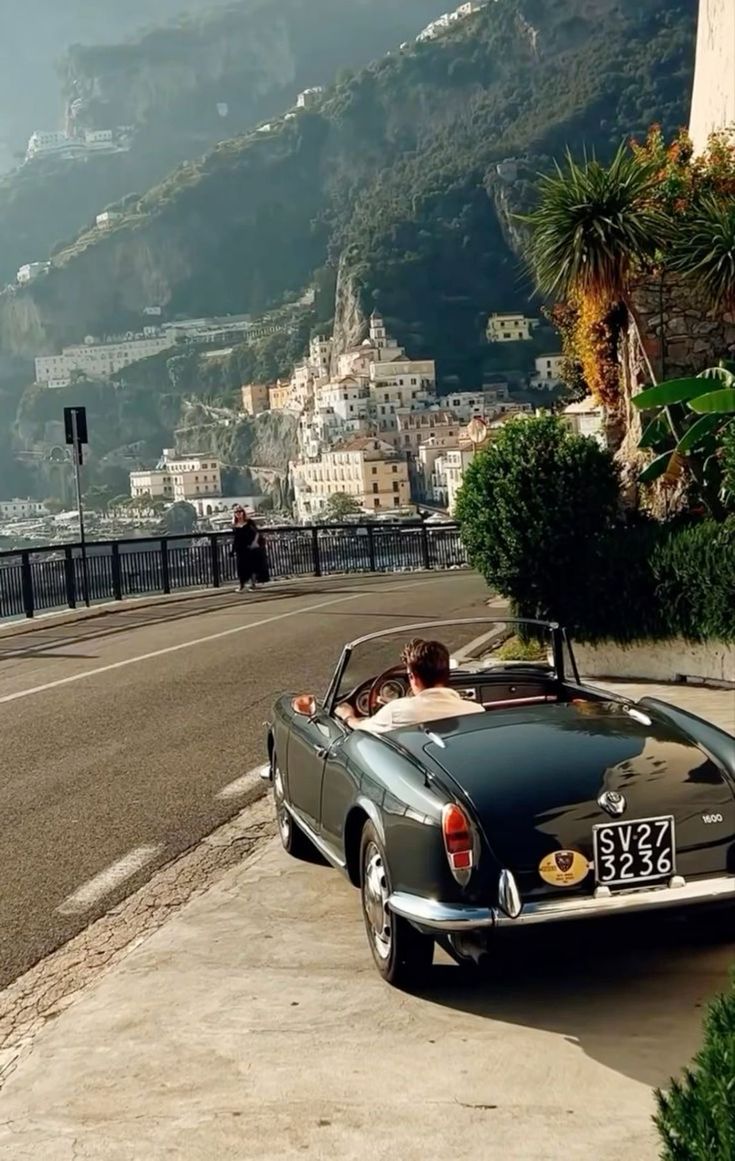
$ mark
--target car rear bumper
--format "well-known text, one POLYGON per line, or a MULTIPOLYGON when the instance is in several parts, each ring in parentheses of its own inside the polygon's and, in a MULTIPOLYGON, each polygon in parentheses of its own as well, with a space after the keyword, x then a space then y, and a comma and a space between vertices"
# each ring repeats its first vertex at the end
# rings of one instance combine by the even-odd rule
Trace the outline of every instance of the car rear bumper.
POLYGON ((455 933, 485 928, 510 928, 655 910, 673 907, 684 907, 731 901, 735 901, 735 876, 728 875, 690 882, 613 894, 597 893, 593 896, 561 898, 525 903, 517 917, 513 919, 498 909, 451 903, 444 903, 401 892, 392 894, 387 904, 393 912, 428 930, 455 933))

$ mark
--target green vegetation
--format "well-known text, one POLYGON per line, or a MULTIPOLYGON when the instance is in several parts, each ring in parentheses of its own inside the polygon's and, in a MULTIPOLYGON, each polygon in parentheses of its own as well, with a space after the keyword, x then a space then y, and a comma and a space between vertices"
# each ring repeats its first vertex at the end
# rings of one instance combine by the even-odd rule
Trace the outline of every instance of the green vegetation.
POLYGON ((357 500, 352 496, 343 492, 331 494, 328 500, 324 513, 324 518, 333 521, 338 521, 343 520, 348 517, 353 517, 359 515, 362 510, 357 500))
POLYGON ((693 640, 735 641, 735 517, 720 522, 682 519, 665 523, 633 517, 624 522, 618 514, 617 479, 612 458, 590 439, 570 435, 556 418, 544 417, 509 422, 493 445, 479 452, 468 469, 456 508, 471 562, 500 594, 508 598, 520 615, 559 620, 580 641, 614 640, 623 643, 644 639, 663 640, 680 635, 693 640))
POLYGON ((727 508, 735 509, 735 492, 727 475, 727 465, 723 455, 723 440, 735 423, 735 375, 732 364, 709 369, 697 377, 669 381, 647 389, 633 397, 633 403, 638 410, 648 414, 649 421, 639 445, 654 452, 656 456, 640 475, 640 483, 648 484, 660 478, 674 485, 686 470, 693 481, 696 491, 695 499, 705 505, 710 515, 721 519, 727 508))
POLYGON ((55 258, 57 266, 34 295, 52 315, 73 289, 79 300, 80 332, 96 330, 124 302, 138 301, 151 264, 158 269, 170 309, 183 314, 262 310, 309 282, 316 268, 342 261, 364 311, 377 304, 399 337, 417 355, 437 354, 444 375, 459 375, 466 386, 479 382, 488 351, 483 328, 488 312, 526 305, 531 287, 518 276, 516 211, 528 208, 535 175, 554 151, 588 142, 605 159, 629 132, 642 132, 656 114, 671 130, 685 119, 693 56, 693 13, 689 0, 675 0, 663 9, 660 0, 623 0, 612 9, 606 0, 524 1, 522 23, 517 0, 498 0, 439 39, 392 54, 358 73, 344 75, 316 110, 259 133, 224 142, 202 159, 185 165, 144 196, 108 236, 87 236, 55 258), (519 159, 510 180, 498 175, 497 165, 510 156, 519 159), (100 273, 86 282, 81 271, 100 273))
POLYGON ((534 640, 525 640, 517 636, 513 636, 502 644, 494 655, 501 661, 519 661, 532 662, 545 661, 547 656, 547 647, 542 641, 534 640))
POLYGON ((185 501, 178 501, 173 504, 163 513, 162 522, 162 530, 167 536, 188 535, 196 530, 198 520, 196 510, 193 505, 185 501))
POLYGON ((709 1007, 704 1026, 704 1045, 695 1057, 691 1068, 685 1070, 682 1079, 673 1081, 669 1092, 656 1092, 658 1110, 655 1120, 663 1146, 662 1161, 730 1161, 735 1155, 735 984, 731 984, 730 989, 709 1007))
POLYGON ((97 213, 120 202, 130 214, 130 191, 149 189, 186 158, 196 158, 218 141, 284 112, 305 86, 329 81, 340 66, 360 67, 412 34, 438 12, 437 0, 272 0, 238 0, 237 6, 212 0, 188 0, 187 7, 196 14, 169 26, 155 27, 119 44, 116 36, 150 24, 152 7, 157 22, 180 12, 182 0, 128 0, 122 5, 77 0, 75 13, 67 12, 75 0, 30 0, 44 14, 34 21, 27 8, 3 16, 4 45, 13 39, 5 25, 20 25, 16 55, 26 63, 20 69, 14 52, 4 53, 0 92, 11 90, 0 102, 0 121, 17 121, 23 146, 33 128, 55 125, 59 117, 57 62, 62 51, 70 49, 61 64, 64 100, 81 102, 76 129, 131 125, 136 129, 130 153, 88 158, 74 165, 62 160, 39 160, 0 180, 0 283, 13 278, 20 264, 68 247, 82 228, 90 245, 98 238, 92 227, 97 213), (33 104, 42 92, 45 105, 25 121, 27 107, 33 104), (33 44, 33 58, 23 58, 24 46, 33 44), (228 106, 224 119, 217 106, 228 106))
POLYGON ((472 565, 480 571, 492 588, 511 600, 520 617, 558 619, 567 624, 573 616, 579 594, 574 580, 580 576, 580 545, 591 557, 614 525, 618 502, 618 478, 610 457, 594 441, 569 434, 561 421, 551 416, 517 419, 502 428, 496 440, 486 449, 481 449, 467 469, 455 510, 472 565))
POLYGON ((578 162, 569 154, 565 165, 540 182, 538 206, 526 219, 531 231, 529 252, 530 266, 541 290, 561 297, 563 305, 557 313, 569 363, 576 363, 588 388, 611 413, 622 404, 620 338, 636 318, 631 302, 636 280, 676 278, 684 301, 698 302, 702 313, 731 309, 735 303, 735 149, 727 134, 713 135, 705 154, 695 158, 687 134, 680 133, 669 146, 659 126, 654 126, 643 145, 622 146, 608 165, 590 157, 578 162))

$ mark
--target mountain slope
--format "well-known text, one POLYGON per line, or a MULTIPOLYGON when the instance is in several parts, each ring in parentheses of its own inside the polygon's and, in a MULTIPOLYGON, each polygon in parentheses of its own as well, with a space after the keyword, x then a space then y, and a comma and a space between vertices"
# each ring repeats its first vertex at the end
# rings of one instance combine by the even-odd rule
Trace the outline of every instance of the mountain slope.
MULTIPOLYGON (((61 56, 71 45, 78 43, 94 44, 103 41, 115 41, 132 33, 138 28, 151 22, 151 0, 58 0, 25 0, 21 5, 10 1, 3 5, 0 45, 0 170, 10 166, 13 154, 24 146, 33 129, 56 127, 63 113, 55 67, 61 56)), ((221 6, 229 0, 155 0, 155 21, 160 22, 187 12, 196 12, 221 6)))
POLYGON ((479 352, 482 319, 489 310, 523 305, 526 295, 510 245, 507 212, 528 195, 528 179, 548 155, 587 144, 606 152, 629 132, 643 132, 653 119, 671 128, 685 121, 693 61, 696 0, 556 0, 497 0, 442 38, 389 57, 336 85, 317 110, 277 125, 271 133, 246 135, 217 147, 200 162, 184 166, 128 209, 122 223, 105 237, 90 232, 57 256, 51 273, 28 290, 0 300, 0 343, 15 351, 50 348, 68 339, 134 325, 147 302, 161 302, 173 313, 257 311, 305 283, 324 261, 341 262, 342 308, 359 320, 359 310, 377 302, 418 352, 431 349, 450 362, 459 350, 466 370, 479 352), (512 184, 499 183, 495 166, 508 155, 531 157, 512 184))
MULTIPOLYGON (((11 281, 21 263, 45 259, 110 203, 134 191, 144 191, 184 159, 198 157, 219 140, 248 129, 268 117, 284 112, 304 87, 329 82, 341 66, 361 66, 421 28, 443 5, 438 0, 325 0, 247 0, 222 8, 222 0, 188 0, 190 6, 209 7, 212 11, 155 29, 123 44, 71 48, 63 61, 62 78, 67 127, 74 133, 126 125, 135 127, 131 152, 96 156, 72 163, 52 158, 39 159, 0 180, 0 281, 11 281)), ((187 0, 168 0, 168 6, 186 4, 187 0)))

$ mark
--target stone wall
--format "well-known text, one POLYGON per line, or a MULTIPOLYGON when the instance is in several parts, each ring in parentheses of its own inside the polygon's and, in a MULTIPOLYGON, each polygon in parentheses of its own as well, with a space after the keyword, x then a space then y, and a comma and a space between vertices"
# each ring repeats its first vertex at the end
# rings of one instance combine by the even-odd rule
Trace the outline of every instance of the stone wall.
POLYGON ((625 506, 636 507, 644 497, 646 506, 659 518, 666 518, 677 510, 682 498, 684 483, 672 488, 658 484, 647 489, 643 498, 637 484, 638 474, 651 456, 637 450, 642 431, 641 414, 633 407, 632 398, 642 388, 656 382, 695 374, 725 358, 735 358, 735 318, 733 314, 703 312, 692 290, 684 287, 679 279, 669 275, 664 278, 642 281, 634 289, 631 303, 633 316, 621 337, 619 347, 621 370, 620 406, 617 414, 608 416, 609 442, 620 468, 625 506))
POLYGON ((623 646, 614 642, 601 642, 595 645, 575 643, 574 652, 580 673, 586 678, 617 678, 629 680, 645 680, 670 683, 687 679, 694 682, 735 685, 735 646, 719 642, 696 643, 680 638, 673 638, 667 641, 653 642, 646 641, 623 646))
MULTIPOLYGON (((663 281, 656 279, 638 284, 633 295, 633 307, 644 350, 659 381, 699 372, 707 366, 714 365, 721 358, 735 358, 735 316, 731 313, 704 313, 698 303, 696 294, 670 274, 663 281)), ((646 367, 642 365, 643 382, 650 381, 646 367)))

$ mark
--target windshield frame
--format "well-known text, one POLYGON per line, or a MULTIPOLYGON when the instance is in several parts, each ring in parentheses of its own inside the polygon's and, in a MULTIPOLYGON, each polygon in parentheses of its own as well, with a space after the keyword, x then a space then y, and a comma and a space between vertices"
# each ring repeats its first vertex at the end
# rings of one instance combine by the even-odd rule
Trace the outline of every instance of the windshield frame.
POLYGON ((472 617, 435 620, 412 623, 373 632, 354 639, 344 646, 325 695, 324 706, 326 713, 332 714, 347 666, 355 649, 359 646, 378 639, 405 633, 408 637, 421 630, 474 624, 489 626, 498 625, 517 626, 526 625, 547 630, 551 637, 553 657, 553 678, 562 682, 565 678, 564 649, 568 651, 573 671, 570 678, 578 684, 579 676, 571 644, 566 633, 558 622, 526 618, 510 618, 472 617))

